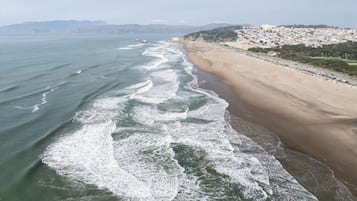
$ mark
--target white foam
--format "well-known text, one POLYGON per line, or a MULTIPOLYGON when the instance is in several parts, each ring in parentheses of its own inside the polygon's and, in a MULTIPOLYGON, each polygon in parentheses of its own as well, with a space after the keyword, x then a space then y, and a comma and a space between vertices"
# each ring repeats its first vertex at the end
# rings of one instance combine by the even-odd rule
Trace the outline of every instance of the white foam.
POLYGON ((151 104, 158 104, 173 98, 176 97, 176 93, 179 86, 178 87, 178 83, 166 83, 168 84, 164 84, 157 86, 152 87, 151 90, 148 91, 141 94, 136 95, 131 98, 134 98, 140 101, 151 104))
POLYGON ((38 104, 34 104, 36 105, 32 106, 33 110, 32 108, 32 113, 37 112, 40 108, 40 106, 46 104, 47 102, 47 98, 48 94, 49 94, 55 91, 56 89, 57 88, 53 88, 48 91, 42 94, 41 102, 38 104))
POLYGON ((120 168, 114 157, 113 142, 111 135, 115 128, 115 124, 112 120, 107 122, 96 124, 83 126, 81 129, 72 134, 61 139, 48 147, 43 158, 43 162, 56 170, 59 174, 69 176, 80 181, 110 190, 112 192, 125 197, 136 198, 151 198, 151 193, 150 189, 133 175, 120 168))
POLYGON ((38 111, 42 105, 46 104, 47 102, 47 96, 56 90, 59 87, 57 87, 50 89, 49 89, 51 87, 47 87, 45 88, 50 90, 47 91, 43 93, 42 92, 41 98, 41 102, 32 106, 16 106, 13 108, 24 110, 31 110, 32 113, 34 113, 38 111))
POLYGON ((138 43, 140 44, 134 44, 128 45, 124 47, 116 48, 119 50, 129 50, 144 46, 146 44, 142 43, 138 43))
POLYGON ((219 122, 213 122, 203 125, 196 125, 189 123, 176 123, 168 125, 168 133, 171 134, 174 142, 187 145, 191 147, 197 147, 203 150, 207 153, 207 160, 211 162, 217 172, 230 177, 232 182, 239 184, 240 188, 246 199, 262 200, 266 200, 270 194, 272 196, 272 191, 269 185, 269 176, 267 172, 257 159, 249 155, 241 153, 237 156, 235 152, 240 151, 234 149, 227 138, 225 136, 225 125, 219 122))
POLYGON ((147 103, 154 104, 158 104, 173 98, 177 96, 176 93, 179 88, 179 83, 176 71, 170 69, 166 69, 168 70, 155 71, 150 74, 150 80, 133 86, 126 89, 135 89, 136 91, 131 98, 147 103))
POLYGON ((122 96, 124 97, 110 98, 105 98, 96 100, 92 105, 90 109, 77 112, 74 118, 74 120, 75 120, 81 123, 86 124, 102 122, 107 119, 114 119, 122 109, 123 105, 119 104, 125 101, 130 97, 128 96, 122 96))
POLYGON ((164 136, 160 137, 148 134, 149 135, 133 135, 123 140, 115 142, 115 157, 118 162, 118 164, 137 178, 144 182, 150 190, 152 197, 156 200, 172 200, 178 192, 178 187, 179 183, 178 179, 178 175, 181 171, 172 159, 174 154, 172 150, 169 148, 170 140, 168 137, 164 136), (170 166, 165 169, 163 165, 170 166), (155 160, 151 159, 155 154, 155 160))
POLYGON ((143 82, 142 82, 132 85, 128 87, 125 88, 128 90, 135 90, 135 94, 138 94, 143 93, 150 90, 152 88, 153 84, 154 83, 150 80, 148 80, 143 82))
POLYGON ((235 132, 225 120, 226 109, 229 104, 224 100, 219 98, 215 93, 197 88, 197 79, 192 73, 193 67, 179 50, 177 46, 166 42, 161 42, 145 50, 143 54, 157 58, 144 69, 147 76, 146 81, 135 84, 125 88, 119 92, 127 94, 121 97, 113 97, 98 99, 87 109, 77 113, 74 119, 82 124, 80 128, 72 133, 68 134, 49 146, 44 154, 43 161, 62 175, 68 176, 80 181, 106 189, 127 200, 204 200, 212 200, 208 192, 203 192, 200 186, 200 178, 188 174, 175 158, 175 154, 172 148, 172 144, 183 144, 198 150, 202 150, 206 154, 204 160, 219 173, 228 177, 224 177, 225 182, 237 184, 245 199, 260 200, 266 200, 277 194, 284 199, 289 199, 293 196, 303 200, 317 200, 302 187, 286 172, 275 158, 267 153, 258 145, 249 139, 235 132), (197 109, 189 111, 165 110, 160 109, 159 104, 164 103, 169 105, 171 100, 179 100, 186 103, 195 99, 205 99, 205 104, 197 109), (136 122, 135 126, 117 128, 115 121, 122 117, 129 117, 136 122), (181 90, 179 77, 185 75, 192 76, 192 81, 184 85, 185 90, 181 90), (294 195, 279 186, 288 183, 291 187, 299 192, 299 196, 294 195), (170 62, 182 62, 184 69, 174 69, 170 62), (187 118, 200 119, 203 123, 186 122, 187 118), (146 103, 144 104, 131 104, 132 99, 146 103), (276 183, 281 177, 285 178, 284 184, 276 183), (130 111, 124 110, 126 104, 130 104, 130 111))
POLYGON ((161 68, 170 67, 168 66, 163 65, 165 64, 172 58, 168 58, 171 56, 168 51, 167 44, 163 43, 150 47, 146 48, 144 52, 142 54, 145 56, 149 56, 157 58, 157 59, 154 60, 145 65, 141 66, 141 69, 150 70, 157 70, 161 68))
POLYGON ((196 177, 187 177, 183 169, 174 158, 175 154, 170 146, 173 141, 172 137, 166 133, 164 128, 162 133, 155 133, 135 134, 121 141, 116 141, 115 148, 115 157, 117 160, 119 165, 145 183, 151 189, 151 193, 155 200, 164 201, 181 199, 178 200, 207 200, 201 195, 196 177))
POLYGON ((75 120, 85 124, 80 129, 71 134, 65 136, 49 146, 44 154, 43 162, 56 170, 59 174, 72 177, 77 180, 90 184, 94 184, 100 188, 107 189, 116 194, 125 197, 134 198, 142 200, 153 200, 151 189, 139 179, 120 167, 114 157, 114 150, 112 134, 116 129, 115 122, 110 119, 115 119, 118 109, 119 103, 126 100, 127 96, 119 98, 108 98, 100 99, 94 102, 90 109, 77 113, 75 120))
POLYGON ((134 48, 126 47, 121 47, 117 49, 120 50, 130 50, 134 48))
POLYGON ((168 61, 168 59, 162 55, 158 54, 154 56, 160 59, 157 59, 143 66, 141 66, 141 69, 152 70, 158 69, 161 68, 168 67, 166 66, 161 66, 164 64, 168 61))
POLYGON ((167 70, 162 70, 153 72, 150 74, 150 78, 151 77, 164 81, 171 83, 178 83, 178 76, 176 71, 171 69, 165 69, 167 70))
POLYGON ((132 116, 135 120, 136 121, 145 125, 153 125, 157 122, 160 124, 167 122, 173 121, 182 120, 187 118, 187 111, 185 112, 163 112, 152 106, 139 106, 141 107, 136 107, 133 112, 132 116))
POLYGON ((34 109, 32 109, 32 113, 37 112, 40 108, 39 109, 39 104, 37 104, 31 107, 34 109))
POLYGON ((128 45, 128 47, 133 48, 141 47, 145 45, 145 43, 140 43, 136 44, 128 45))
POLYGON ((138 94, 140 94, 148 91, 153 87, 153 83, 150 79, 148 83, 148 84, 144 86, 143 87, 138 89, 136 92, 138 94))
MULTIPOLYGON (((161 112, 156 108, 152 106, 141 106, 136 108, 133 113, 132 116, 136 121, 148 126, 159 125, 164 123, 168 125, 165 130, 172 136, 174 142, 184 144, 195 147, 199 147, 207 152, 210 160, 213 161, 217 171, 223 174, 228 175, 236 182, 241 184, 245 189, 245 196, 248 197, 258 193, 261 195, 262 200, 267 198, 272 191, 268 188, 266 186, 269 186, 269 179, 268 175, 264 170, 260 163, 254 158, 245 156, 246 159, 242 159, 238 160, 233 153, 234 150, 229 141, 225 138, 224 131, 225 127, 224 114, 225 110, 228 105, 224 100, 218 98, 212 94, 202 91, 198 91, 199 93, 211 98, 209 102, 198 110, 189 112, 189 116, 214 121, 214 122, 197 126, 193 124, 182 124, 177 122, 172 124, 167 124, 168 123, 173 121, 182 120, 187 118, 187 112, 183 113, 168 112, 161 112), (239 170, 238 166, 243 166, 242 163, 247 164, 251 167, 256 167, 255 170, 260 170, 262 171, 249 172, 249 169, 243 167, 239 170), (260 186, 260 182, 266 185, 264 187, 260 186)), ((166 73, 155 72, 155 77, 162 77, 166 73)), ((172 79, 168 78, 167 81, 172 79)))

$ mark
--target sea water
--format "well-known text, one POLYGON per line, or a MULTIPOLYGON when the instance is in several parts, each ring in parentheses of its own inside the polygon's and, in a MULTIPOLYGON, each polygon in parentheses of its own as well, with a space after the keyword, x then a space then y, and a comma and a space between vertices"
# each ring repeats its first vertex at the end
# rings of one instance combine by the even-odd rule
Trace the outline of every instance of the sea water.
POLYGON ((282 166, 274 157, 249 138, 233 130, 229 123, 228 103, 213 92, 199 88, 194 67, 188 60, 181 45, 166 41, 170 35, 145 35, 62 35, 0 36, 0 200, 23 200, 135 200, 139 201, 196 200, 317 200, 314 196, 300 185, 282 166), (148 44, 137 42, 136 38, 148 40, 148 44))

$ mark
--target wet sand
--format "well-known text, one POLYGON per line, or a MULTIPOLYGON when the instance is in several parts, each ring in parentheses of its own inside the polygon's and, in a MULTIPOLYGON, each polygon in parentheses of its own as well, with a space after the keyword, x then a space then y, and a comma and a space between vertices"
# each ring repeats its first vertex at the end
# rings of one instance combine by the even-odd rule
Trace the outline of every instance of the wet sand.
MULTIPOLYGON (((184 41, 190 60, 201 70, 214 74, 222 80, 232 93, 228 97, 224 97, 228 102, 236 104, 230 104, 230 111, 245 120, 261 125, 279 136, 289 150, 293 150, 304 153, 325 163, 334 170, 335 174, 356 194, 357 174, 356 168, 357 164, 357 90, 346 85, 333 83, 325 80, 318 79, 278 65, 256 59, 216 45, 200 42, 184 41)), ((214 86, 218 89, 213 89, 218 93, 227 89, 214 86)), ((325 167, 328 175, 333 178, 333 172, 328 173, 329 168, 325 167)), ((323 180, 316 179, 315 184, 323 180)), ((297 167, 296 172, 303 171, 297 167)), ((308 163, 311 167, 313 171, 314 166, 308 163)), ((321 167, 325 165, 321 163, 321 167)))
POLYGON ((230 124, 236 131, 248 137, 256 142, 268 152, 273 155, 296 180, 309 191, 315 195, 319 200, 328 201, 357 201, 357 197, 354 197, 346 186, 334 176, 333 171, 326 165, 317 160, 302 153, 297 152, 288 148, 284 145, 276 134, 261 126, 248 120, 250 116, 254 115, 245 104, 234 96, 230 87, 215 75, 196 69, 195 73, 198 78, 200 88, 208 89, 214 91, 222 98, 229 102, 228 110, 230 114, 230 124))

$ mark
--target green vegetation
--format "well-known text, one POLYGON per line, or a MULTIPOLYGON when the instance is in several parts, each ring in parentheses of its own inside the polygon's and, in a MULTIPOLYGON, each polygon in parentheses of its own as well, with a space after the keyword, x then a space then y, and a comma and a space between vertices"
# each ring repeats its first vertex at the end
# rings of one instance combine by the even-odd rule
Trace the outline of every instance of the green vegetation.
POLYGON ((206 41, 211 42, 219 42, 236 41, 237 39, 237 34, 235 31, 235 30, 242 29, 242 26, 238 25, 237 26, 233 26, 225 27, 218 28, 206 31, 202 31, 188 34, 184 36, 185 39, 194 40, 201 38, 206 41))
POLYGON ((339 57, 313 57, 311 58, 318 59, 325 59, 329 60, 334 59, 341 60, 347 63, 349 64, 347 65, 351 65, 349 66, 356 64, 357 62, 357 60, 348 59, 344 59, 339 57))
POLYGON ((333 70, 344 73, 354 76, 357 76, 357 42, 348 42, 344 43, 330 45, 326 45, 319 47, 308 47, 302 44, 298 45, 284 45, 280 47, 270 48, 250 48, 249 51, 264 53, 268 53, 269 51, 273 51, 277 52, 279 57, 281 58, 295 61, 333 70))

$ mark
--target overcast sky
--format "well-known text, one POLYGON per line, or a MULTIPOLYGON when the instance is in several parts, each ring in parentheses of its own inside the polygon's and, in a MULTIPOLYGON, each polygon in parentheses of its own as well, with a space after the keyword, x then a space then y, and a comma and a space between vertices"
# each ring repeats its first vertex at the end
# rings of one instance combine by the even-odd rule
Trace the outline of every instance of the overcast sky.
POLYGON ((145 24, 155 23, 200 25, 215 22, 226 22, 234 24, 241 24, 245 23, 254 24, 265 24, 265 23, 278 25, 283 24, 327 24, 345 27, 357 27, 357 0, 0 0, 0 25, 4 25, 29 21, 66 20, 70 19, 81 20, 102 20, 109 23, 118 24, 134 23, 145 24))

